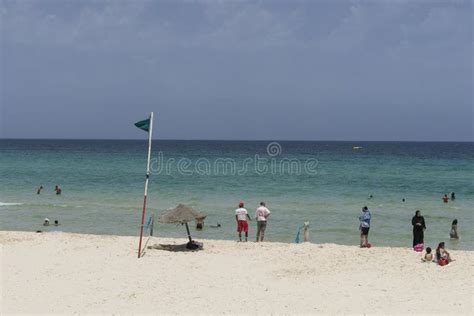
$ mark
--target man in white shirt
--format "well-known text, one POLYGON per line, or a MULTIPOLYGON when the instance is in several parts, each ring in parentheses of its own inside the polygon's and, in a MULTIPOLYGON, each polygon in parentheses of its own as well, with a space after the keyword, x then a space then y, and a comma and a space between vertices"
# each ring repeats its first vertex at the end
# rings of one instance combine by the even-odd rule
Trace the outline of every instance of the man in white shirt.
POLYGON ((239 240, 242 241, 242 231, 246 232, 245 233, 245 242, 247 242, 248 238, 248 224, 247 219, 250 220, 250 216, 249 216, 247 211, 244 207, 244 203, 240 201, 239 206, 239 208, 235 210, 235 215, 237 223, 237 229, 239 236, 239 240))
POLYGON ((256 240, 257 242, 265 240, 264 239, 264 233, 266 228, 267 220, 270 214, 270 212, 267 207, 266 209, 266 204, 263 202, 261 202, 259 207, 256 210, 255 214, 255 218, 257 221, 257 233, 256 240))

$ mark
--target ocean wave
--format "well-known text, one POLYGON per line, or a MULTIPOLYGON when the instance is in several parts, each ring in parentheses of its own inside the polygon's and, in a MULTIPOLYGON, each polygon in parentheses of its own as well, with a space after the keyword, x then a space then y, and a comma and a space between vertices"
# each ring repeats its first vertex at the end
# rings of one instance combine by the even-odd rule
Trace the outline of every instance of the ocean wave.
POLYGON ((15 203, 11 202, 13 203, 7 202, 0 202, 0 207, 3 206, 15 206, 22 205, 25 203, 15 203))
POLYGON ((38 203, 25 203, 5 202, 0 202, 0 207, 3 206, 19 206, 24 205, 22 206, 37 207, 44 207, 61 208, 65 208, 72 207, 79 208, 84 207, 79 205, 77 206, 72 206, 65 204, 58 204, 44 203, 46 204, 38 203))
POLYGON ((45 204, 39 203, 30 203, 32 204, 27 204, 27 206, 35 207, 58 208, 66 208, 75 207, 77 206, 72 206, 65 204, 61 204, 43 203, 45 204))

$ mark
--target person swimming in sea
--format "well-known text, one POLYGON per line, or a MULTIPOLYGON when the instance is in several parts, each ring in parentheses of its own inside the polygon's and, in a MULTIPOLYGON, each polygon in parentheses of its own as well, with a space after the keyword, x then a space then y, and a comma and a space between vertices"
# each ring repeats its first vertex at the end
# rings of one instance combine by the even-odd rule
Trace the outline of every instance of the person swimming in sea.
POLYGON ((449 202, 449 198, 446 193, 442 198, 442 199, 444 203, 448 203, 449 202))
POLYGON ((62 190, 59 185, 56 185, 54 190, 56 193, 56 195, 61 195, 62 191, 62 190))
POLYGON ((40 195, 42 190, 43 190, 43 186, 41 184, 37 190, 37 195, 40 195))
POLYGON ((455 192, 451 192, 451 201, 454 201, 456 197, 455 196, 455 192))
POLYGON ((59 226, 60 225, 58 220, 55 220, 54 222, 54 226, 59 226))
POLYGON ((457 228, 458 220, 456 219, 454 219, 452 223, 452 225, 450 233, 450 238, 453 239, 459 239, 459 236, 457 228))
POLYGON ((405 202, 406 201, 405 198, 402 198, 402 202, 405 202))
POLYGON ((49 226, 50 225, 50 221, 49 218, 45 218, 43 224, 43 226, 49 226))

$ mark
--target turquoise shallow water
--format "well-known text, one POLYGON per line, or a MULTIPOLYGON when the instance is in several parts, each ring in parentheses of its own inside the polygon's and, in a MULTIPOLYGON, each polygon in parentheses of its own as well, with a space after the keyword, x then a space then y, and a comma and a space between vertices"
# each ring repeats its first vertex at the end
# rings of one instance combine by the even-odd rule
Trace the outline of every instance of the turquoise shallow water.
MULTIPOLYGON (((373 215, 370 239, 374 245, 411 246, 411 219, 416 209, 421 209, 427 224, 425 243, 433 248, 439 241, 445 241, 450 249, 473 249, 474 161, 474 143, 357 142, 362 150, 352 150, 353 142, 279 142, 269 146, 269 142, 213 141, 155 141, 149 197, 149 210, 157 214, 180 203, 186 203, 207 214, 205 230, 199 232, 191 230, 195 238, 236 239, 234 212, 237 203, 242 199, 252 215, 260 200, 264 200, 272 212, 266 236, 271 241, 294 242, 297 229, 304 221, 310 221, 312 241, 358 245, 358 217, 361 207, 367 204, 373 215), (450 224, 454 218, 458 218, 461 240, 449 241, 450 224), (455 191, 457 199, 447 204, 441 203, 441 195, 455 191), (217 230, 208 226, 219 223, 223 226, 217 230)), ((0 229, 33 231, 54 229, 73 232, 127 235, 137 235, 139 230, 147 145, 145 141, 38 140, 0 140, 0 229), (45 217, 59 220, 62 226, 45 228, 41 225, 45 217), (60 184, 64 192, 60 197, 53 194, 54 184, 60 184), (36 188, 40 185, 46 187, 41 195, 36 195, 36 188)), ((162 236, 184 237, 184 228, 162 224, 155 226, 155 234, 162 236)), ((253 240, 255 223, 250 223, 250 234, 253 240)))

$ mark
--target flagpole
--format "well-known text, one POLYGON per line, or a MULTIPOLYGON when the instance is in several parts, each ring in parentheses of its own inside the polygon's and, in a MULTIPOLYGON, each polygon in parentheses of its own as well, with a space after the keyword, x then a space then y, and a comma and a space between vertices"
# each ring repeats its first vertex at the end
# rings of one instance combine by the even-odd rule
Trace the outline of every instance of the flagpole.
POLYGON ((150 115, 150 126, 149 130, 148 147, 147 168, 145 184, 144 195, 142 214, 140 230, 140 237, 138 251, 138 258, 142 257, 141 256, 141 249, 143 234, 145 215, 147 200, 148 187, 150 172, 151 147, 152 138, 153 120, 153 112, 151 112, 150 115))

